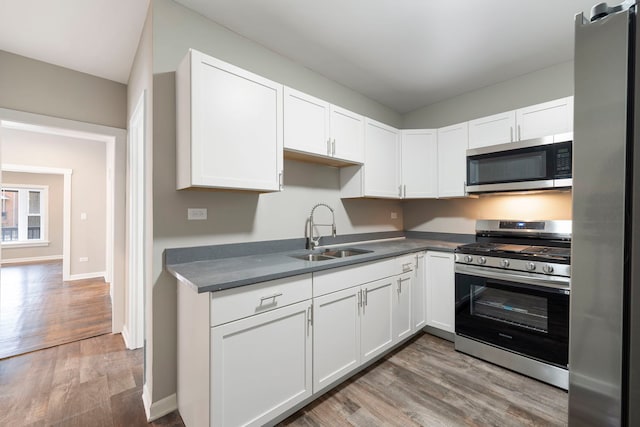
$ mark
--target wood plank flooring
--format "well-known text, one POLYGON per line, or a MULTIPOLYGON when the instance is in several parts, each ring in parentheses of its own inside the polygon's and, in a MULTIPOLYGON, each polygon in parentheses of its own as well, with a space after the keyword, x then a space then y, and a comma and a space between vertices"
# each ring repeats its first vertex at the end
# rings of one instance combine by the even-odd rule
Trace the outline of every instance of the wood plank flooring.
POLYGON ((427 334, 423 334, 285 420, 280 426, 505 426, 567 426, 568 397, 567 392, 455 351, 452 343, 427 334))
POLYGON ((185 425, 176 411, 150 424, 147 423, 141 397, 143 377, 143 350, 126 350, 121 335, 109 334, 34 352, 0 361, 0 426, 147 426, 165 426, 176 427, 185 425))
POLYGON ((33 264, 4 265, 0 270, 0 359, 40 349, 46 348, 111 332, 111 303, 109 295, 109 284, 100 279, 81 280, 69 282, 62 282, 62 261, 44 263, 33 264))

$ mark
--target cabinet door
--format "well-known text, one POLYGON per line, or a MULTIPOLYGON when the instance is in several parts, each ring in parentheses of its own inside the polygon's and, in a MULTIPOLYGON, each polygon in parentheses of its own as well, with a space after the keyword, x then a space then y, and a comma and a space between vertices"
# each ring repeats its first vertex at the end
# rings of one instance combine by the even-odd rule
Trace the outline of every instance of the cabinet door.
POLYGON ((438 195, 438 168, 437 145, 437 131, 430 129, 425 129, 421 130, 403 130, 401 134, 401 170, 403 190, 403 198, 436 198, 438 195))
POLYGON ((363 294, 363 298, 361 322, 361 354, 362 364, 382 353, 393 345, 393 293, 395 289, 395 277, 385 279, 376 281, 362 286, 363 294))
POLYGON ((468 144, 468 122, 458 124, 438 129, 438 193, 439 197, 461 197, 465 196, 466 169, 466 152, 468 144))
POLYGON ((427 276, 425 252, 421 252, 416 255, 417 260, 412 283, 412 327, 414 332, 422 328, 426 325, 426 284, 427 276))
POLYGON ((313 377, 313 389, 315 393, 329 385, 360 365, 360 324, 359 305, 361 301, 360 287, 355 287, 318 297, 313 299, 314 332, 313 357, 314 362, 313 377))
POLYGON ((482 118, 469 121, 469 140, 468 145, 469 149, 512 142, 515 140, 516 117, 516 111, 509 111, 507 112, 498 114, 482 118))
POLYGON ((427 275, 427 325, 449 332, 455 333, 455 319, 454 304, 455 297, 454 280, 454 254, 437 252, 427 252, 427 259, 426 263, 427 275))
MULTIPOLYGON (((282 96, 283 86, 271 81, 196 51, 191 51, 191 65, 190 106, 178 101, 177 109, 191 109, 191 118, 178 114, 179 127, 190 126, 190 138, 179 130, 178 157, 189 151, 190 171, 189 182, 181 187, 210 187, 234 189, 276 191, 280 190, 280 176, 283 160, 283 117, 282 96)), ((184 164, 178 159, 179 168, 184 164)))
POLYGON ((311 301, 306 301, 216 327, 211 329, 211 403, 212 424, 217 426, 262 425, 312 395, 312 327, 309 316, 311 312, 311 301))
POLYGON ((328 156, 332 155, 332 147, 329 136, 330 104, 322 100, 287 87, 284 87, 284 149, 313 154, 328 156))
POLYGON ((388 198, 400 198, 399 171, 399 134, 398 130, 370 119, 366 119, 365 136, 364 190, 365 196, 381 197, 388 198))
POLYGON ((394 342, 398 342, 410 336, 413 332, 412 323, 412 294, 414 271, 395 276, 395 288, 393 294, 393 334, 394 342))
POLYGON ((517 119, 518 139, 523 140, 542 137, 551 135, 573 131, 573 97, 568 97, 531 106, 517 110, 517 119))
POLYGON ((333 157, 340 159, 358 163, 364 163, 364 117, 355 113, 333 105, 330 106, 330 119, 332 150, 333 157))

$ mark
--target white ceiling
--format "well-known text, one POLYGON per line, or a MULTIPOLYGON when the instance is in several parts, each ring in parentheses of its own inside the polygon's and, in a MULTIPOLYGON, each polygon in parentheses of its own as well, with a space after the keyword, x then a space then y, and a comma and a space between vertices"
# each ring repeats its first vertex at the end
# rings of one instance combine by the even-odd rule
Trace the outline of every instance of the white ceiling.
POLYGON ((581 10, 588 14, 596 0, 370 0, 366 1, 324 0, 309 1, 293 0, 175 0, 185 6, 319 73, 402 113, 457 95, 572 59, 574 15, 581 10))
MULTIPOLYGON (((175 0, 260 44, 402 113, 457 95, 572 59, 573 55, 573 18, 578 11, 588 11, 597 0, 370 0, 366 1, 324 0, 175 0)), ((148 6, 149 0, 0 0, 0 49, 123 83, 127 82, 148 6)))
POLYGON ((9 52, 123 83, 127 83, 147 12, 149 0, 0 0, 0 49, 9 52))

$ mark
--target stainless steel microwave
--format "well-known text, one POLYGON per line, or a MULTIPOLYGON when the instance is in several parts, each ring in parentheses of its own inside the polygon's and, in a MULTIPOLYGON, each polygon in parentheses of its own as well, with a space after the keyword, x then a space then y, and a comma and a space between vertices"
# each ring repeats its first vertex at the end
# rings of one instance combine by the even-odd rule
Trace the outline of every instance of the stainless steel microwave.
POLYGON ((467 172, 466 189, 467 193, 483 193, 567 188, 572 186, 572 147, 573 133, 566 133, 546 137, 467 150, 467 172))

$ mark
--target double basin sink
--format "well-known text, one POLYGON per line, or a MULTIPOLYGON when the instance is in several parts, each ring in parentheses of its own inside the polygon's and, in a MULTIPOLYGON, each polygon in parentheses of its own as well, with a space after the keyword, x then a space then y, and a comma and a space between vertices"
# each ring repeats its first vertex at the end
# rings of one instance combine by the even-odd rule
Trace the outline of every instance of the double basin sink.
POLYGON ((308 261, 322 261, 335 259, 349 257, 357 255, 365 254, 373 252, 369 250, 356 249, 352 248, 345 248, 343 249, 327 249, 320 252, 307 253, 303 254, 296 255, 292 255, 292 257, 303 260, 308 261))

